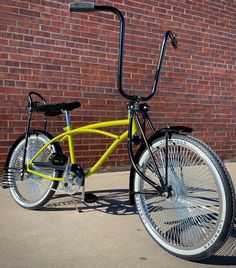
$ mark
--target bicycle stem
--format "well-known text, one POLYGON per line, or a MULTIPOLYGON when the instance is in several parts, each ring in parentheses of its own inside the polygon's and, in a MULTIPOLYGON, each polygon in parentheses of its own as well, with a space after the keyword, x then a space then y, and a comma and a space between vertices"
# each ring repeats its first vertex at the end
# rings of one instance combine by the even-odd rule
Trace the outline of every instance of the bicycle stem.
POLYGON ((98 11, 111 12, 115 14, 119 18, 120 24, 119 46, 118 59, 117 85, 119 93, 124 97, 130 100, 137 101, 146 101, 152 98, 156 91, 160 75, 163 59, 165 54, 166 46, 167 41, 169 37, 174 48, 178 48, 178 43, 172 31, 166 31, 163 37, 162 45, 161 49, 158 63, 151 92, 147 97, 134 95, 128 95, 123 89, 122 83, 123 79, 123 62, 124 46, 125 24, 125 20, 123 15, 120 10, 112 6, 98 6, 91 2, 87 3, 77 3, 75 2, 70 4, 69 8, 70 12, 91 12, 98 11))

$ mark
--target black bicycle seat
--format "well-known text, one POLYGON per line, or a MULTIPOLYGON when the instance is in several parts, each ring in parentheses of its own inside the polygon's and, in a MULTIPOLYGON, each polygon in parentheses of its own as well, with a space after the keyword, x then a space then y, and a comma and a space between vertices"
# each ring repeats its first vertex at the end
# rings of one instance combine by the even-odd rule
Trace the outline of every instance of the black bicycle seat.
POLYGON ((44 113, 46 116, 55 116, 59 115, 63 113, 63 111, 71 111, 81 106, 80 102, 74 101, 76 102, 62 103, 48 103, 32 102, 30 106, 31 110, 31 111, 40 112, 44 113))

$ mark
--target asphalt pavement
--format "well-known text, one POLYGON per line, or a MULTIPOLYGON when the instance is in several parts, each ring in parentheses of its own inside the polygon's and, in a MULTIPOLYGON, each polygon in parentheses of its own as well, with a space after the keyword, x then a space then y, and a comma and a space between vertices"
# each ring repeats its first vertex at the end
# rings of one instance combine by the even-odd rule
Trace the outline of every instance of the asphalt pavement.
MULTIPOLYGON (((52 200, 42 209, 37 211, 26 210, 17 205, 11 197, 8 190, 0 190, 0 268, 60 268, 64 267, 75 268, 124 268, 155 267, 162 268, 173 267, 177 268, 190 267, 236 267, 236 226, 226 244, 216 255, 201 263, 188 262, 177 258, 169 254, 162 249, 150 238, 140 220, 135 208, 128 204, 128 172, 115 172, 113 173, 102 173, 91 176, 87 181, 87 190, 95 193, 98 197, 97 202, 85 205, 76 196, 73 202, 70 196, 62 194, 56 194, 52 200)), ((228 163, 227 166, 236 187, 236 163, 228 163)))

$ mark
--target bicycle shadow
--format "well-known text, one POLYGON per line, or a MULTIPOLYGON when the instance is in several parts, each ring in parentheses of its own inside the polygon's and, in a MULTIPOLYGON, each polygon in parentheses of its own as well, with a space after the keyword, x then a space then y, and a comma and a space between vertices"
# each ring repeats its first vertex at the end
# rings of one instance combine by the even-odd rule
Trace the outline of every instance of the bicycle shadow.
MULTIPOLYGON (((110 190, 104 190, 94 191, 92 192, 98 196, 97 202, 86 204, 81 201, 81 194, 75 194, 73 200, 70 195, 62 194, 55 195, 47 205, 40 210, 47 211, 75 211, 77 205, 77 211, 85 213, 96 211, 103 213, 106 213, 114 215, 130 215, 137 214, 135 206, 129 205, 129 200, 128 189, 114 189, 110 190)), ((228 239, 224 245, 215 255, 201 261, 199 263, 203 264, 223 266, 236 266, 236 220, 231 234, 228 239)))
POLYGON ((79 212, 90 212, 95 210, 100 212, 105 213, 116 215, 127 215, 136 214, 136 210, 134 206, 129 205, 129 200, 128 189, 113 189, 111 190, 105 190, 93 191, 92 193, 98 196, 98 201, 91 203, 83 203, 81 199, 81 195, 80 193, 73 195, 72 199, 70 195, 65 194, 61 194, 55 195, 45 207, 40 210, 47 211, 69 211, 76 210, 76 206, 79 212))
POLYGON ((213 256, 209 258, 202 261, 200 262, 204 264, 223 266, 235 266, 236 264, 236 220, 235 218, 234 226, 232 231, 228 239, 222 248, 213 256))

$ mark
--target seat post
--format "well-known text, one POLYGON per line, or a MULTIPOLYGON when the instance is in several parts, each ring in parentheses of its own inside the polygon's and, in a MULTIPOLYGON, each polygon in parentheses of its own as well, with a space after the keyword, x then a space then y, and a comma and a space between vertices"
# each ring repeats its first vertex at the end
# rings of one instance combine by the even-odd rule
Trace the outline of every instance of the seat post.
POLYGON ((64 111, 66 118, 66 123, 67 127, 71 127, 72 125, 71 126, 70 114, 68 110, 66 110, 64 111))
MULTIPOLYGON (((68 134, 68 140, 69 150, 70 154, 71 164, 76 164, 76 160, 74 148, 74 144, 72 135, 68 134)), ((66 125, 67 125, 65 129, 66 129, 67 132, 70 132, 72 130, 72 126, 70 118, 70 114, 68 110, 66 110, 64 111, 66 118, 66 125)))

